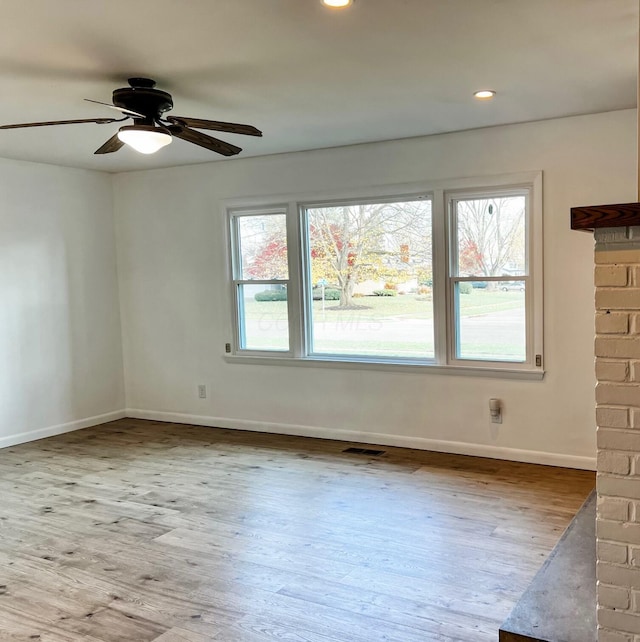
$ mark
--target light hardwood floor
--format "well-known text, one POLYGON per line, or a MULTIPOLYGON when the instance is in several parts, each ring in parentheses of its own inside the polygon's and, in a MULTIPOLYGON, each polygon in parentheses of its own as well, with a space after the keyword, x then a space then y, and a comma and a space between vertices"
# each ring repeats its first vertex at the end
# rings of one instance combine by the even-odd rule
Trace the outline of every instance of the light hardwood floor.
POLYGON ((355 642, 496 641, 499 626, 594 485, 594 473, 384 447, 384 456, 345 455, 342 451, 353 444, 122 419, 109 424, 0 451, 0 640, 39 640, 43 642, 202 642, 208 640, 228 642, 355 642))

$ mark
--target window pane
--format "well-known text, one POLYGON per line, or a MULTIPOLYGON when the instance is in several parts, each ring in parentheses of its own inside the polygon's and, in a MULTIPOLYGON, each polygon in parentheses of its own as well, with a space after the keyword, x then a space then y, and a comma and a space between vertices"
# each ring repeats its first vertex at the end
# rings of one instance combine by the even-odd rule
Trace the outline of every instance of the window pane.
POLYGON ((309 261, 313 300, 310 305, 311 315, 312 353, 329 354, 402 358, 434 358, 434 347, 432 287, 432 254, 431 203, 427 198, 406 202, 355 204, 308 209, 309 261))
POLYGON ((286 286, 278 284, 268 285, 261 284, 251 285, 238 285, 238 296, 240 327, 240 348, 250 350, 270 350, 289 351, 289 344, 287 293, 286 286))
POLYGON ((288 273, 286 231, 286 216, 282 214, 265 214, 262 215, 241 216, 237 218, 239 243, 240 273, 236 278, 244 280, 258 279, 271 280, 279 279, 288 280, 288 273))
POLYGON ((524 283, 520 281, 503 282, 500 289, 473 287, 474 283, 458 282, 454 287, 457 316, 456 358, 464 359, 523 362, 526 358, 526 320, 524 283))
POLYGON ((457 264, 459 276, 513 276, 526 274, 526 201, 524 195, 481 198, 455 201, 457 232, 457 264))

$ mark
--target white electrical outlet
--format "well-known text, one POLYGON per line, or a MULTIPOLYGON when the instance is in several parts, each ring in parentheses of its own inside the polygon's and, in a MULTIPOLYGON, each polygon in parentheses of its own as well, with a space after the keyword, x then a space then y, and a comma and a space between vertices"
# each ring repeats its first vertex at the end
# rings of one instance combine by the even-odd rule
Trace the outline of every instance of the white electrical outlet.
POLYGON ((198 397, 204 400, 207 396, 207 392, 206 385, 202 384, 198 385, 198 397))

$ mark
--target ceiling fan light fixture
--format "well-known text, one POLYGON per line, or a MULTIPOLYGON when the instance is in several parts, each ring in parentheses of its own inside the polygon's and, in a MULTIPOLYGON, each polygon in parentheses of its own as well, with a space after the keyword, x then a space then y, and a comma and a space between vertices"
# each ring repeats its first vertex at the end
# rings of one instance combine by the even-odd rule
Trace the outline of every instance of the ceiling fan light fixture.
POLYGON ((353 0, 321 0, 322 4, 328 7, 333 8, 345 8, 353 4, 353 0))
POLYGON ((145 154, 152 154, 172 142, 172 137, 170 133, 164 129, 147 125, 133 125, 121 127, 118 133, 118 138, 123 142, 139 152, 145 154))

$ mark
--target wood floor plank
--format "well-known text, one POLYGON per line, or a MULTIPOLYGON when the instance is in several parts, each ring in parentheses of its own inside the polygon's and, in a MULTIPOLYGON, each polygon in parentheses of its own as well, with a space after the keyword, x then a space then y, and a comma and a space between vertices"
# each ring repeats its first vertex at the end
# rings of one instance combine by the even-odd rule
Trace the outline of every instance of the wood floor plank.
POLYGON ((281 642, 286 639, 301 642, 486 642, 497 639, 497 629, 594 485, 594 473, 387 447, 379 457, 346 454, 348 443, 126 419, 0 451, 0 640, 38 639, 47 642, 281 642))
POLYGON ((174 627, 157 638, 152 642, 211 642, 214 638, 180 628, 174 627))

